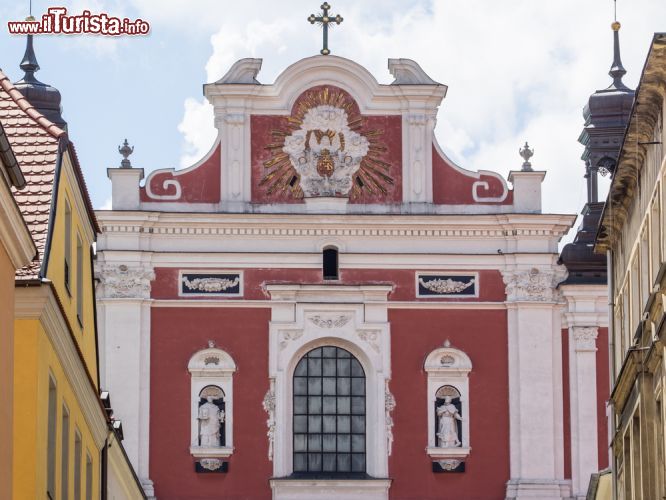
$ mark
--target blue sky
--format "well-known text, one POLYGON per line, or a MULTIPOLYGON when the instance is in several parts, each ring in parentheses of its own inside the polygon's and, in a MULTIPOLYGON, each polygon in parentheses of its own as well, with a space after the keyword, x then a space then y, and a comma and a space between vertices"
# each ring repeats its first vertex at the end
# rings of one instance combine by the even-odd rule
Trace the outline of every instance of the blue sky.
MULTIPOLYGON (((430 76, 450 87, 439 114, 436 134, 445 151, 465 168, 495 170, 504 174, 521 165, 517 150, 528 139, 535 149, 534 167, 548 170, 544 188, 544 205, 547 212, 578 212, 585 200, 581 146, 576 142, 582 126, 581 111, 590 93, 611 83, 607 74, 612 58, 612 0, 504 0, 367 1, 331 0, 333 14, 340 13, 346 20, 331 32, 331 52, 364 64, 380 82, 391 82, 386 66, 388 57, 407 57, 418 61, 430 76)), ((107 205, 111 190, 105 168, 120 164, 117 148, 125 137, 136 147, 131 162, 149 171, 158 168, 186 166, 206 152, 214 140, 211 110, 202 98, 202 84, 220 78, 234 61, 243 57, 261 57, 265 61, 258 80, 267 84, 292 62, 320 51, 321 32, 305 20, 310 13, 318 13, 319 1, 266 2, 247 0, 243 2, 139 0, 33 1, 33 15, 38 16, 51 6, 65 5, 72 14, 86 9, 120 17, 141 18, 152 24, 149 36, 109 38, 91 35, 35 37, 35 49, 41 68, 36 77, 62 91, 64 115, 77 148, 95 207, 107 205)), ((624 82, 635 87, 654 31, 666 31, 666 2, 661 0, 618 0, 623 62, 628 71, 624 82)), ((7 34, 6 22, 27 16, 28 0, 0 4, 0 67, 14 82, 23 76, 18 67, 25 47, 25 38, 7 34)))

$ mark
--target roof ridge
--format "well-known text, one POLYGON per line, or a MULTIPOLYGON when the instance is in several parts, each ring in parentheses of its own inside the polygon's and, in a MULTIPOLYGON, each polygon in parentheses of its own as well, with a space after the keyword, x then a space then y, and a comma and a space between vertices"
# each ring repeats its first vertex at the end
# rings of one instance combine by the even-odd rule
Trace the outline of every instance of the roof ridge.
POLYGON ((9 79, 5 73, 0 68, 0 86, 22 110, 33 120, 53 137, 57 139, 67 135, 67 132, 57 126, 36 109, 14 85, 9 79))

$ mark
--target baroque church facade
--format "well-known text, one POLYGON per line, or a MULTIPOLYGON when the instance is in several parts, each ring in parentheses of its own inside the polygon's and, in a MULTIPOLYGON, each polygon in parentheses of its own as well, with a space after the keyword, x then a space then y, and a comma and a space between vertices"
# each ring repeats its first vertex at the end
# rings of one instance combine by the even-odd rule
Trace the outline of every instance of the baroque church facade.
POLYGON ((577 281, 570 259, 558 262, 558 243, 575 222, 575 215, 542 213, 541 190, 546 173, 532 168, 527 146, 523 151, 525 162, 505 178, 491 171, 469 172, 448 159, 434 137, 435 119, 448 87, 432 80, 414 60, 389 59, 392 84, 379 84, 367 70, 351 60, 323 54, 301 60, 288 67, 272 84, 259 84, 260 59, 239 59, 220 80, 203 88, 214 109, 217 140, 204 159, 184 170, 160 169, 147 176, 129 160, 132 149, 125 144, 121 167, 107 169, 112 185, 112 210, 96 212, 100 227, 96 264, 101 386, 114 394, 114 414, 123 421, 124 445, 148 496, 160 499, 192 498, 584 498, 590 474, 608 466, 606 401, 608 397, 606 284, 577 281))

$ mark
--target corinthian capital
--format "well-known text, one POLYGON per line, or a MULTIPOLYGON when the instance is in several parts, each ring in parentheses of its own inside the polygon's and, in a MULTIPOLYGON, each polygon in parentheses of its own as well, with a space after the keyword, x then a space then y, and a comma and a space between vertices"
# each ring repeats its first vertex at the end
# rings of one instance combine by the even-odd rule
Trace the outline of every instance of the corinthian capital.
POLYGON ((571 335, 573 339, 576 352, 577 351, 596 351, 596 339, 598 335, 598 327, 584 326, 582 327, 571 327, 571 335))
POLYGON ((140 266, 116 265, 104 264, 97 268, 97 277, 100 279, 101 289, 98 295, 102 298, 150 298, 151 282, 156 278, 153 269, 140 266))
POLYGON ((532 268, 527 270, 513 270, 503 272, 503 280, 506 286, 507 301, 555 302, 559 301, 559 294, 556 288, 558 284, 566 278, 567 272, 565 266, 555 266, 551 268, 543 269, 532 268))

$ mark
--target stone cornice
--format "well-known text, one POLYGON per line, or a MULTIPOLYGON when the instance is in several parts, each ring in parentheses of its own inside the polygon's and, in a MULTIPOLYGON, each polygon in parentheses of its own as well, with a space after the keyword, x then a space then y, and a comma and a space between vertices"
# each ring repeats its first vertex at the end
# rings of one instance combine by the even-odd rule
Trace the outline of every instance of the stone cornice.
POLYGON ((107 420, 96 389, 85 366, 81 355, 75 343, 71 329, 66 320, 52 286, 44 285, 40 286, 22 287, 16 287, 15 318, 25 320, 35 320, 40 322, 61 364, 64 373, 75 395, 80 408, 98 448, 103 446, 107 431, 107 420))
POLYGON ((268 237, 273 236, 301 237, 328 236, 401 237, 501 238, 559 238, 567 232, 574 220, 574 216, 557 214, 485 214, 463 215, 359 215, 301 214, 194 214, 143 212, 105 212, 98 212, 98 218, 105 234, 194 235, 229 236, 239 235, 268 237))
POLYGON ((654 146, 647 144, 654 141, 653 136, 664 105, 664 82, 666 78, 666 67, 663 63, 666 58, 666 33, 655 33, 636 93, 636 97, 618 161, 602 216, 597 242, 596 251, 606 251, 625 225, 631 206, 635 201, 636 187, 640 173, 647 160, 649 148, 654 146))

